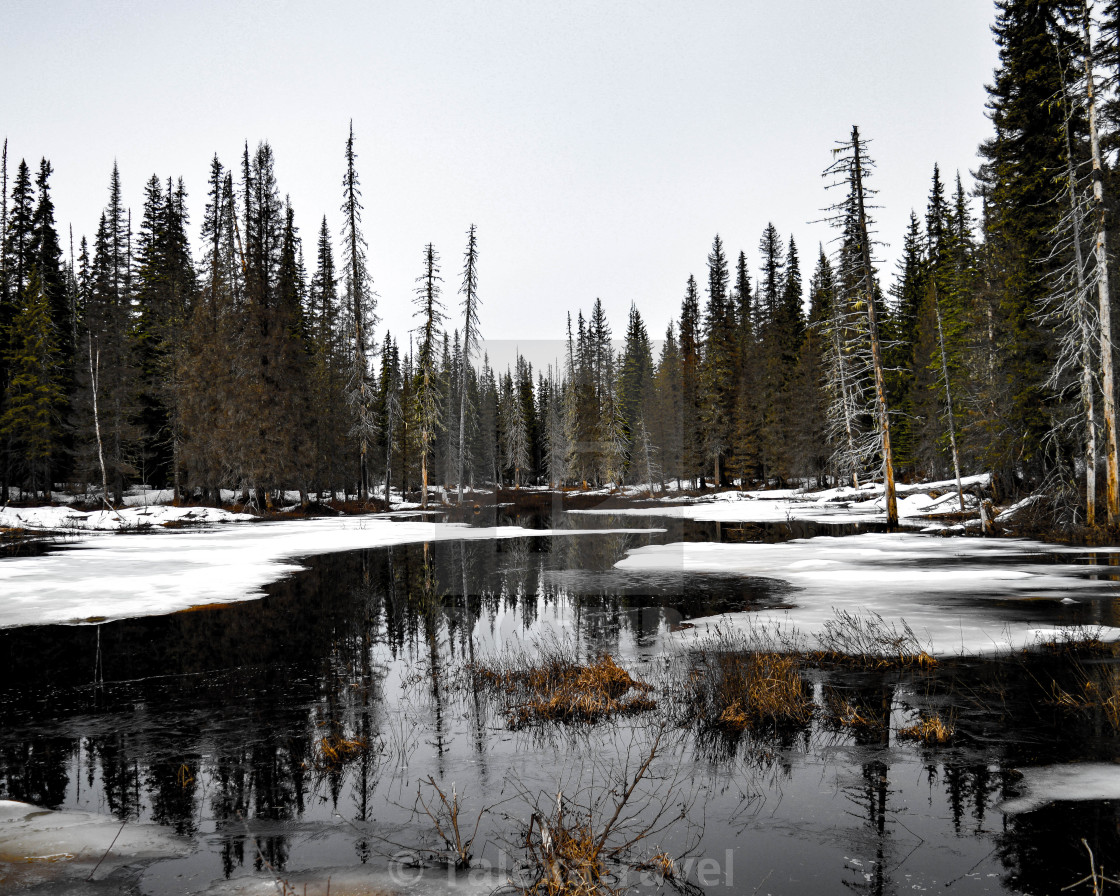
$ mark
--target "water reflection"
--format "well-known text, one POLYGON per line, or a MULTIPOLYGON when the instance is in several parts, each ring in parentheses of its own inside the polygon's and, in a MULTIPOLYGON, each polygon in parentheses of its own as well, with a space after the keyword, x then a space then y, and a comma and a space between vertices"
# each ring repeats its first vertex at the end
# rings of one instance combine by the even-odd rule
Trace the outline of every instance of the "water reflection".
MULTIPOLYGON (((605 533, 593 536, 436 543, 324 556, 269 589, 263 600, 96 626, 27 628, 0 632, 0 797, 107 813, 123 821, 153 821, 199 842, 199 854, 177 862, 208 879, 250 868, 296 869, 384 861, 398 843, 417 844, 423 836, 410 810, 417 780, 429 773, 478 797, 499 792, 511 779, 548 791, 552 777, 608 750, 623 731, 509 733, 482 693, 462 685, 457 670, 512 640, 568 636, 586 656, 602 650, 640 664, 662 650, 671 626, 682 618, 748 606, 773 606, 791 597, 772 583, 731 578, 622 574, 612 566, 627 550, 663 536, 605 533)), ((813 673, 819 713, 813 722, 771 734, 695 738, 665 762, 685 768, 704 793, 703 854, 738 856, 739 877, 726 890, 751 889, 768 873, 770 892, 894 892, 935 881, 961 891, 1055 892, 1084 874, 1083 836, 1106 856, 1119 847, 1117 807, 1104 801, 1050 805, 1005 820, 997 804, 1016 790, 1016 766, 1114 758, 1120 739, 1104 711, 1073 711, 1045 698, 1038 683, 1071 693, 1084 684, 1067 659, 1057 653, 1030 658, 954 661, 928 672, 844 671, 813 673), (901 719, 925 706, 952 707, 958 729, 954 747, 901 746, 892 739, 901 719), (860 711, 867 725, 832 725, 823 707, 840 698, 860 711)), ((1117 694, 1117 664, 1102 654, 1091 665, 1098 692, 1117 694)), ((511 836, 507 821, 494 817, 485 832, 491 852, 511 836)), ((664 538, 685 538, 688 523, 664 538)))

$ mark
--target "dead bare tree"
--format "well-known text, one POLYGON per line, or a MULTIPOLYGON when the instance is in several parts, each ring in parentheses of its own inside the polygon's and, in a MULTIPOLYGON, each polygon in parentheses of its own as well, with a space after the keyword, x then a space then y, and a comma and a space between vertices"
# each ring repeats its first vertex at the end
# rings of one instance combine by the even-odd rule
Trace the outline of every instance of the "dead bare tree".
POLYGON ((1102 410, 1107 462, 1107 515, 1109 528, 1120 525, 1120 486, 1117 479, 1120 474, 1120 456, 1117 443, 1109 280, 1109 264, 1107 250, 1106 210, 1103 187, 1103 175, 1097 119, 1097 105, 1094 84, 1092 43, 1090 30, 1091 12, 1089 0, 1083 0, 1082 30, 1084 43, 1085 87, 1092 159, 1092 175, 1095 227, 1094 241, 1096 265, 1103 406, 1102 410))
POLYGON ((832 209, 831 221, 843 230, 841 274, 853 303, 863 302, 866 310, 866 338, 870 352, 878 429, 877 433, 884 483, 887 528, 897 527, 898 517, 890 434, 890 420, 877 315, 875 274, 871 253, 867 196, 869 192, 864 182, 873 164, 866 154, 866 143, 861 139, 858 128, 853 126, 850 138, 832 151, 837 158, 824 174, 834 178, 834 186, 847 186, 847 197, 832 209))

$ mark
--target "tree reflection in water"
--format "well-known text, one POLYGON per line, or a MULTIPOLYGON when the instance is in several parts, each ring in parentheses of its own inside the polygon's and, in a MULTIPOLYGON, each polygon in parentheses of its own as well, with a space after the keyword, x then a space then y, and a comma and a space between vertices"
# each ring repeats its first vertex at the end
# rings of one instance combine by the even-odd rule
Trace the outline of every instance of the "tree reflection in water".
MULTIPOLYGON (((27 628, 0 632, 0 796, 42 806, 83 808, 130 821, 154 821, 203 844, 201 862, 228 877, 245 868, 303 869, 335 837, 334 862, 383 863, 396 840, 422 841, 407 795, 427 773, 477 795, 499 792, 510 777, 543 787, 550 772, 576 768, 611 739, 610 727, 591 737, 559 730, 511 734, 461 669, 514 638, 529 642, 551 628, 567 631, 584 657, 604 651, 631 665, 660 650, 680 617, 791 599, 788 590, 728 577, 637 577, 611 569, 619 556, 656 536, 606 533, 602 535, 408 545, 315 558, 306 570, 273 585, 263 600, 93 626, 27 628), (351 744, 329 762, 324 748, 351 744)), ((812 673, 819 710, 813 723, 771 736, 695 737, 668 759, 703 783, 706 825, 701 851, 717 857, 732 849, 754 885, 772 868, 810 864, 797 886, 883 894, 910 888, 913 873, 974 893, 993 885, 1040 894, 1056 892, 1084 874, 1083 836, 1105 857, 1120 849, 1117 808, 1113 803, 1056 804, 1005 819, 995 806, 1015 789, 1016 766, 1113 759, 1120 739, 1104 711, 1062 708, 1040 697, 1039 681, 1073 691, 1079 685, 1067 657, 945 661, 934 671, 820 671, 812 673), (958 737, 949 749, 897 744, 892 736, 902 718, 923 706, 954 706, 958 737), (851 728, 829 720, 840 696, 872 722, 851 728), (800 816, 823 817, 829 834, 808 845, 795 831, 800 816), (775 834, 775 819, 787 819, 790 836, 775 834)), ((1116 692, 1116 659, 1101 655, 1091 660, 1097 688, 1116 692)), ((509 842, 509 821, 494 817, 488 840, 509 842)), ((782 892, 777 873, 766 888, 782 892)))

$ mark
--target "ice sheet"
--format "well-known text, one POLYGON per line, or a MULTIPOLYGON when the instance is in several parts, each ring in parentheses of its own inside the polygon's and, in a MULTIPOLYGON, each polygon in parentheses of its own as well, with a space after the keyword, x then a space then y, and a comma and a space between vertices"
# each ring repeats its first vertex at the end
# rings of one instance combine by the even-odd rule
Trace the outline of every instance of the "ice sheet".
POLYGON ((54 623, 69 623, 161 614, 205 604, 258 598, 264 585, 302 568, 297 558, 331 552, 428 541, 602 534, 604 530, 532 530, 515 527, 476 528, 455 524, 390 520, 364 516, 260 523, 198 530, 162 530, 130 535, 89 535, 79 538, 69 549, 37 557, 11 557, 0 560, 0 627, 54 623))
MULTIPOLYGON (((615 566, 624 570, 679 571, 685 574, 720 573, 777 579, 792 584, 796 590, 788 596, 793 609, 737 613, 697 620, 681 637, 697 638, 719 626, 794 629, 813 638, 839 609, 858 614, 878 614, 889 622, 909 624, 931 653, 944 655, 989 653, 1024 646, 1055 634, 1054 626, 1028 624, 1001 601, 1076 598, 1120 597, 1120 566, 1044 562, 1055 548, 1038 542, 1014 539, 943 538, 911 533, 868 533, 840 538, 814 538, 775 544, 678 543, 637 548, 615 566)), ((1101 637, 1120 641, 1120 629, 1105 628, 1101 637)))
POLYGON ((1006 814, 1016 814, 1028 812, 1054 801, 1120 800, 1120 765, 1111 763, 1079 763, 1021 769, 1022 779, 1019 785, 1020 796, 1005 801, 998 807, 1006 814))
POLYGON ((51 811, 17 801, 0 800, 0 863, 81 864, 83 878, 100 860, 99 877, 124 861, 172 857, 191 853, 191 845, 159 825, 123 823, 114 817, 78 811, 51 811))

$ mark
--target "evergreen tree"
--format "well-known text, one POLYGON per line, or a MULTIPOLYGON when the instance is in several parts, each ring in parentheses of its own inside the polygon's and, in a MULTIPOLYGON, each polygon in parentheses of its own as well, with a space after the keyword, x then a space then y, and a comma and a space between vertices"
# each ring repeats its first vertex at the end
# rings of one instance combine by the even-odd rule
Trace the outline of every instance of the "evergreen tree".
POLYGON ((695 279, 691 274, 687 282, 685 295, 682 304, 679 328, 682 410, 682 459, 684 475, 696 484, 697 477, 702 476, 703 452, 702 432, 700 428, 701 386, 701 346, 699 296, 695 279))
POLYGON ((468 371, 478 351, 480 340, 478 317, 478 307, 480 303, 477 292, 477 264, 478 256, 475 224, 471 224, 468 233, 468 242, 464 255, 463 278, 460 292, 463 296, 462 304, 464 320, 460 380, 463 385, 459 409, 459 438, 457 471, 458 503, 462 504, 464 467, 466 462, 467 425, 467 409, 471 391, 467 387, 468 371))
POLYGON ((683 406, 681 353, 672 323, 668 327, 654 378, 652 409, 648 423, 651 438, 659 453, 663 489, 665 476, 675 478, 679 488, 681 478, 686 475, 683 460, 683 406))
POLYGON ((813 478, 820 487, 825 485, 830 452, 828 448, 828 423, 825 360, 827 353, 827 328, 835 298, 835 286, 831 266, 822 247, 819 252, 817 264, 810 282, 810 307, 807 325, 793 376, 792 392, 798 396, 798 412, 791 421, 790 434, 792 468, 801 475, 813 478))
POLYGON ((894 301, 894 343, 886 348, 888 366, 891 372, 888 381, 891 406, 896 409, 894 449, 900 470, 910 470, 922 467, 917 455, 916 442, 922 429, 922 419, 917 406, 929 396, 929 383, 925 373, 929 358, 925 353, 919 359, 919 324, 928 288, 928 276, 921 224, 912 210, 894 285, 891 290, 894 301))
POLYGON ((735 371, 737 340, 733 309, 728 291, 730 274, 721 239, 717 233, 708 257, 708 297, 704 318, 704 349, 700 377, 700 416, 704 453, 712 463, 714 487, 719 487, 724 477, 724 461, 732 446, 734 405, 737 393, 735 371))
POLYGON ((338 410, 345 397, 349 361, 348 342, 343 323, 343 311, 337 287, 338 282, 329 227, 325 215, 321 221, 316 248, 316 268, 309 287, 307 316, 312 352, 312 382, 311 425, 317 462, 315 472, 316 489, 321 492, 326 485, 332 494, 340 487, 344 489, 350 480, 348 471, 355 465, 347 459, 348 445, 346 429, 337 425, 338 410))
POLYGON ((21 306, 13 322, 10 341, 5 357, 10 374, 10 383, 5 406, 0 416, 0 435, 13 441, 23 464, 25 475, 25 488, 35 497, 41 492, 49 502, 51 487, 51 457, 60 435, 60 413, 66 400, 48 298, 44 291, 37 267, 33 263, 24 291, 21 306))
POLYGON ((638 422, 643 416, 652 382, 653 372, 652 352, 647 331, 636 304, 631 304, 624 349, 620 365, 618 385, 618 402, 623 424, 623 431, 629 448, 634 440, 638 422))
MULTIPOLYGON (((1073 82, 1080 41, 1067 24, 1077 9, 1071 0, 997 0, 994 33, 999 52, 999 65, 989 89, 989 113, 996 133, 980 147, 984 162, 979 173, 985 200, 988 276, 996 288, 993 305, 994 377, 978 405, 985 412, 984 429, 978 440, 987 445, 987 463, 1011 475, 1038 477, 1042 472, 1041 442, 1050 425, 1043 383, 1053 362, 1051 341, 1037 323, 1057 260, 1050 260, 1050 236, 1062 215, 1062 205, 1053 178, 1064 169, 1063 109, 1054 99, 1061 96, 1063 82, 1073 82)), ((1084 121, 1080 115, 1072 121, 1076 140, 1083 133, 1084 121)))
POLYGON ((429 243, 424 251, 424 272, 417 280, 414 303, 417 309, 414 315, 420 322, 416 331, 418 339, 415 392, 413 414, 419 441, 421 472, 421 505, 426 508, 428 497, 429 456, 438 431, 442 424, 440 417, 441 401, 444 384, 440 382, 437 366, 438 339, 445 314, 440 296, 442 279, 439 272, 438 255, 429 243))
POLYGON ((360 472, 359 492, 362 499, 367 499, 369 490, 368 471, 368 454, 375 435, 371 403, 373 397, 369 374, 369 354, 368 337, 376 323, 372 286, 367 267, 367 244, 361 229, 362 197, 356 165, 352 120, 345 150, 346 169, 343 180, 343 262, 345 271, 346 295, 348 299, 353 330, 353 355, 350 385, 350 402, 354 419, 353 433, 358 441, 360 472))

